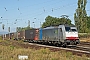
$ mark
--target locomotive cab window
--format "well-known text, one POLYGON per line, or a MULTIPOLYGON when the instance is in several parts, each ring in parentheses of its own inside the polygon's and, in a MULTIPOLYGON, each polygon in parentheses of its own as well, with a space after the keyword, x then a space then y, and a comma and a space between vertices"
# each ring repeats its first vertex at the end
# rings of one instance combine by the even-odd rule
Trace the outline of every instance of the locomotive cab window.
POLYGON ((73 31, 71 32, 78 31, 74 28, 68 27, 65 27, 65 30, 70 32, 73 31))
POLYGON ((71 31, 78 31, 75 29, 71 29, 71 31))
POLYGON ((70 27, 65 27, 66 32, 67 31, 70 31, 70 27))

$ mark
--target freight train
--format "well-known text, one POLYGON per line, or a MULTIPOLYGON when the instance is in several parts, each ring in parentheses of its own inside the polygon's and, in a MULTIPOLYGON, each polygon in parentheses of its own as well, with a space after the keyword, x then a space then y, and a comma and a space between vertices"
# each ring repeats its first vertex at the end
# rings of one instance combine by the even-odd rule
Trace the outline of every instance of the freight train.
POLYGON ((29 42, 36 42, 45 43, 49 43, 62 46, 72 45, 76 45, 80 43, 79 39, 78 34, 77 28, 74 26, 64 25, 61 25, 57 26, 53 26, 44 28, 36 29, 32 29, 19 32, 17 33, 19 34, 15 34, 13 35, 17 35, 13 37, 16 38, 23 39, 29 42))

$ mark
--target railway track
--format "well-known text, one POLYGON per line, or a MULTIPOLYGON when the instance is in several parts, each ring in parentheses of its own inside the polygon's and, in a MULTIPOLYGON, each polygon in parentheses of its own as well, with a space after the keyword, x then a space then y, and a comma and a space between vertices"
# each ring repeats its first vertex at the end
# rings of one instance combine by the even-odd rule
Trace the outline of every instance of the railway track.
MULTIPOLYGON (((88 47, 84 47, 82 44, 82 46, 78 45, 75 47, 70 46, 65 48, 61 47, 52 46, 39 44, 34 43, 30 43, 28 44, 40 47, 48 48, 53 51, 58 51, 63 50, 71 52, 74 54, 81 56, 83 55, 81 54, 86 54, 86 56, 90 57, 90 47, 86 46, 88 47)), ((84 43, 84 45, 85 45, 85 44, 84 43)))

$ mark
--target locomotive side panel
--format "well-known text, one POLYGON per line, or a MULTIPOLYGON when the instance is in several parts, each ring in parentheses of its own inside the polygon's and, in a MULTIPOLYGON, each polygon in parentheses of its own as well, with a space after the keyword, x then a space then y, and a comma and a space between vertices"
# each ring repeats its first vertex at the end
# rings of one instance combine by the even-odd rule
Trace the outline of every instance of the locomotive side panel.
POLYGON ((65 26, 63 25, 59 25, 58 30, 58 40, 59 38, 60 42, 64 42, 65 36, 65 28, 64 30, 65 26))
POLYGON ((58 28, 52 28, 50 29, 43 29, 42 32, 43 33, 42 36, 42 40, 53 41, 58 41, 58 28))
POLYGON ((40 28, 39 31, 39 37, 38 35, 39 40, 42 40, 42 36, 43 32, 42 34, 42 28, 40 28))

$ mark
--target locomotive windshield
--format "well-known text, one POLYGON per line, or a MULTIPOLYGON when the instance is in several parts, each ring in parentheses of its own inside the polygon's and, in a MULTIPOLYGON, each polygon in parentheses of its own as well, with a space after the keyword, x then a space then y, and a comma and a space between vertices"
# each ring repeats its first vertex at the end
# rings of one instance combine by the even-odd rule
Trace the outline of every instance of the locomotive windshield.
POLYGON ((65 30, 68 31, 78 31, 74 28, 68 27, 65 27, 65 30))
POLYGON ((70 31, 70 27, 65 27, 66 32, 67 31, 70 31))
POLYGON ((71 29, 71 31, 76 31, 76 29, 71 29))

